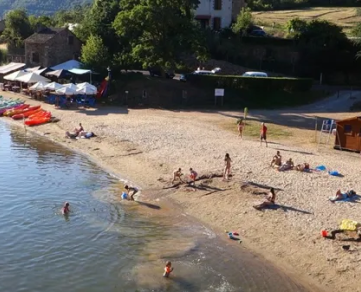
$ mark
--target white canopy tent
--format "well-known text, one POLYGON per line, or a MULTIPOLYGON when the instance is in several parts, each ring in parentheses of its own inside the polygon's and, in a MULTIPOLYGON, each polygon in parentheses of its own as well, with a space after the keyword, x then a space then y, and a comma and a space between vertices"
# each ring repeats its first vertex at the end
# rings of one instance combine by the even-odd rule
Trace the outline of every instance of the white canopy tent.
POLYGON ((75 90, 74 90, 69 87, 62 86, 64 87, 61 88, 56 90, 56 93, 64 95, 73 95, 77 94, 75 90))
POLYGON ((97 88, 93 85, 87 82, 83 82, 85 83, 80 83, 76 85, 78 89, 85 88, 89 88, 95 91, 97 91, 97 88))
POLYGON ((26 83, 36 83, 41 81, 44 82, 49 82, 50 80, 33 72, 30 72, 26 74, 15 79, 17 81, 23 82, 26 83))
POLYGON ((76 92, 80 94, 90 95, 94 95, 98 92, 92 88, 88 87, 81 87, 83 88, 79 88, 76 92))
POLYGON ((79 69, 83 64, 80 62, 76 60, 70 60, 60 64, 50 68, 55 71, 56 70, 61 70, 61 69, 70 71, 72 69, 79 69))
POLYGON ((5 76, 4 77, 5 80, 14 81, 16 80, 16 78, 20 77, 28 73, 29 72, 22 71, 24 70, 20 70, 18 71, 17 71, 5 76))
POLYGON ((28 89, 32 90, 44 90, 46 85, 48 84, 45 82, 39 81, 41 82, 38 82, 33 85, 28 89))
POLYGON ((20 69, 26 66, 26 64, 24 63, 20 63, 12 62, 8 64, 3 66, 0 66, 0 74, 7 74, 13 71, 19 70, 20 69))
POLYGON ((76 85, 72 83, 67 83, 69 84, 63 84, 64 87, 67 87, 73 90, 74 91, 76 91, 78 89, 76 85))
POLYGON ((47 85, 43 88, 45 89, 52 90, 54 91, 62 88, 64 86, 60 84, 55 82, 53 82, 46 84, 47 85))

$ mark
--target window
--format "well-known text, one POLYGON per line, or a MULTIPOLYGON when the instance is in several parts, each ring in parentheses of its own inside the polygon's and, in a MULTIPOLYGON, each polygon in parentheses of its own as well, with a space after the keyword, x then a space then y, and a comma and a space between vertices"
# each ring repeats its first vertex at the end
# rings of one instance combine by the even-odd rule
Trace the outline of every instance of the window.
POLYGON ((214 0, 214 10, 222 10, 222 0, 214 0))
POLYGON ((345 125, 344 128, 344 133, 347 134, 351 134, 352 132, 352 126, 350 125, 345 125))
POLYGON ((213 30, 217 31, 221 29, 221 18, 217 17, 216 17, 214 18, 213 19, 213 30))
POLYGON ((74 43, 74 37, 72 36, 68 36, 68 43, 69 45, 73 45, 74 43))
POLYGON ((38 52, 33 52, 32 55, 32 63, 39 63, 40 61, 40 57, 38 52))

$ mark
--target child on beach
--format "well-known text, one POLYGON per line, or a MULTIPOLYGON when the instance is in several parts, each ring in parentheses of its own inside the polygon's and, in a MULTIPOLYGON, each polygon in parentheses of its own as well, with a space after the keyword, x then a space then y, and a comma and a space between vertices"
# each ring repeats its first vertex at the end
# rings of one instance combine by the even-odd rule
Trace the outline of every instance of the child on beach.
POLYGON ((173 270, 172 265, 170 261, 168 261, 167 260, 166 265, 164 269, 163 277, 169 277, 170 274, 173 270))
POLYGON ((192 182, 193 186, 195 183, 195 181, 198 175, 197 172, 195 172, 192 168, 188 169, 190 170, 190 178, 192 182))
POLYGON ((268 194, 264 193, 267 195, 265 201, 258 205, 254 205, 253 207, 258 210, 260 210, 264 208, 275 204, 276 196, 276 194, 274 188, 271 188, 268 194))
POLYGON ((242 118, 241 118, 237 121, 239 136, 241 136, 242 139, 243 137, 243 133, 244 123, 242 118))
POLYGON ((268 147, 267 138, 267 128, 264 122, 262 122, 261 127, 260 141, 260 145, 262 145, 263 140, 265 141, 266 145, 266 147, 268 147))
POLYGON ((228 180, 229 178, 231 166, 231 163, 232 161, 228 153, 226 153, 224 160, 225 164, 223 176, 223 180, 228 180))
POLYGON ((176 179, 179 179, 182 183, 184 182, 181 177, 183 175, 182 172, 181 168, 178 168, 180 169, 174 171, 173 174, 173 176, 172 185, 176 179))
POLYGON ((70 210, 69 209, 70 204, 67 202, 65 202, 64 205, 61 210, 63 216, 64 215, 65 215, 69 214, 70 210))
POLYGON ((127 192, 127 196, 130 198, 128 199, 134 201, 134 196, 138 191, 138 189, 134 187, 130 187, 127 185, 125 185, 125 188, 127 192), (131 195, 130 193, 131 191, 131 195))

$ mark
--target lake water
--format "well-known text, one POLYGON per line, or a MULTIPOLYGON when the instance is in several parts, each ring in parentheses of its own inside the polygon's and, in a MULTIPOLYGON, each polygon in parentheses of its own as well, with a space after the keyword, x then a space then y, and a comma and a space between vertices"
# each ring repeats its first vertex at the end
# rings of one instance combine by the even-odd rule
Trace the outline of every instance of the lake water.
POLYGON ((0 120, 0 291, 52 292, 139 291, 262 291, 287 292, 308 291, 302 286, 243 249, 236 241, 225 242, 202 225, 177 212, 171 219, 167 215, 167 207, 132 202, 120 203, 121 187, 119 180, 109 175, 86 158, 19 128, 10 126, 0 120), (175 269, 169 280, 162 277, 165 260, 171 260, 175 269), (59 213, 64 201, 69 201, 72 212, 67 219, 59 213))

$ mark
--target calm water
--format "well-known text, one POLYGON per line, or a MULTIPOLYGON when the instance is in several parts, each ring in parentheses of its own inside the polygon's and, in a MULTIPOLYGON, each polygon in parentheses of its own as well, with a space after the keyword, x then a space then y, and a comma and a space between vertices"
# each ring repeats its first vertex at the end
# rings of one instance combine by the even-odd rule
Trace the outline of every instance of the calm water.
POLYGON ((164 216, 163 207, 156 211, 154 206, 129 202, 125 204, 120 202, 120 182, 106 173, 87 159, 45 139, 9 126, 0 121, 0 291, 52 292, 63 291, 81 292, 110 291, 275 291, 308 291, 300 285, 244 250, 235 242, 228 243, 220 239, 205 227, 191 221, 181 214, 175 215, 171 220, 164 216), (170 259, 175 269, 170 279, 163 279, 164 261, 170 259), (64 201, 70 201, 72 212, 68 219, 61 215, 59 211, 64 201))

